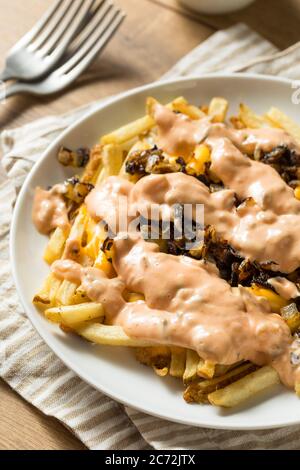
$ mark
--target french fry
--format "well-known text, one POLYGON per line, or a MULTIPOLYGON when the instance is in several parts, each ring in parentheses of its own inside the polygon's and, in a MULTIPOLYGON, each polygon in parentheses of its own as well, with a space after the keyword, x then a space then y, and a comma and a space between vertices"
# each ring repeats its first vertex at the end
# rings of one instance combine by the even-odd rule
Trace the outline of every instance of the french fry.
POLYGON ((246 127, 244 123, 237 117, 236 116, 232 116, 231 118, 230 116, 230 121, 232 125, 235 129, 242 129, 246 127))
POLYGON ((50 265, 56 260, 60 259, 62 255, 64 248, 66 240, 69 234, 69 230, 64 228, 64 231, 61 227, 57 227, 52 234, 46 247, 44 254, 44 260, 50 265))
POLYGON ((102 146, 98 144, 92 148, 89 161, 85 168, 84 172, 81 179, 83 183, 90 183, 95 184, 98 175, 101 167, 103 166, 102 155, 102 146))
POLYGON ((83 203, 80 208, 79 212, 76 217, 70 231, 69 237, 67 238, 64 250, 62 257, 65 258, 72 259, 79 262, 81 254, 81 244, 82 238, 84 233, 87 220, 87 212, 86 207, 83 203))
POLYGON ((250 288, 245 288, 255 295, 259 297, 263 297, 267 299, 270 304, 272 311, 276 313, 280 313, 281 309, 286 306, 288 305, 288 301, 277 294, 270 289, 264 288, 256 284, 252 284, 250 288))
POLYGON ((270 127, 270 122, 269 122, 263 117, 256 114, 251 108, 246 105, 242 103, 241 103, 239 107, 239 111, 238 118, 245 126, 246 127, 251 128, 255 128, 270 127))
POLYGON ((60 286, 57 291, 56 296, 56 305, 73 305, 74 303, 74 297, 76 294, 77 284, 70 282, 66 280, 63 280, 60 285, 60 286))
POLYGON ((42 289, 34 296, 33 300, 33 304, 42 311, 46 309, 44 308, 49 308, 53 307, 57 305, 57 293, 62 283, 62 281, 56 278, 54 274, 50 272, 46 278, 43 285, 42 289))
POLYGON ((122 166, 123 162, 123 151, 120 145, 112 144, 108 144, 103 147, 102 156, 104 168, 106 173, 106 177, 116 175, 118 175, 122 166))
POLYGON ((294 194, 296 199, 300 200, 300 185, 298 185, 294 190, 294 194))
POLYGON ((171 350, 171 360, 169 374, 174 377, 182 378, 185 370, 186 358, 186 351, 184 348, 176 347, 172 347, 171 350))
POLYGON ((199 361, 197 368, 197 375, 203 378, 210 379, 214 377, 216 366, 215 364, 211 362, 206 360, 207 361, 199 361))
POLYGON ((103 252, 101 248, 104 242, 107 237, 107 233, 104 225, 98 225, 89 218, 88 217, 87 223, 85 229, 87 236, 87 243, 81 250, 83 260, 86 256, 93 262, 93 266, 106 272, 109 278, 116 274, 115 273, 112 264, 109 260, 107 255, 103 252))
MULTIPOLYGON (((190 105, 185 98, 181 97, 177 97, 171 102, 165 105, 164 106, 170 110, 175 111, 182 112, 180 113, 186 114, 193 119, 198 119, 204 116, 204 113, 199 109, 194 106, 190 105), (196 117, 196 115, 199 116, 200 117, 196 117), (193 118, 190 116, 194 116, 193 118)), ((161 103, 152 97, 148 97, 146 101, 146 114, 152 117, 155 126, 154 115, 154 110, 156 105, 161 103)))
POLYGON ((85 303, 90 302, 90 300, 87 296, 85 292, 82 289, 80 285, 76 290, 73 296, 72 301, 73 304, 76 305, 85 303))
POLYGON ((168 367, 163 367, 162 369, 158 368, 155 366, 153 366, 153 369, 154 371, 158 376, 163 377, 167 375, 168 375, 169 369, 168 367))
POLYGON ((208 115, 212 118, 212 122, 224 122, 226 118, 226 116, 228 109, 228 102, 226 99, 219 97, 214 97, 211 101, 209 105, 208 111, 208 115))
POLYGON ((56 323, 62 323, 68 326, 72 327, 72 326, 85 321, 89 321, 95 319, 103 320, 104 316, 104 310, 101 304, 90 302, 76 305, 62 306, 45 310, 45 317, 50 321, 56 323))
POLYGON ((299 125, 280 110, 275 107, 271 107, 269 111, 267 112, 266 116, 275 126, 280 127, 283 129, 293 137, 298 144, 300 144, 300 125, 299 125))
POLYGON ((108 260, 106 256, 102 250, 100 250, 93 266, 104 271, 106 275, 110 278, 114 277, 115 273, 112 263, 108 260))
POLYGON ((134 293, 131 292, 127 294, 126 298, 127 302, 135 302, 140 300, 144 301, 145 299, 144 294, 134 293))
POLYGON ((56 306, 57 304, 57 294, 60 287, 62 283, 62 281, 56 277, 53 273, 50 273, 51 280, 49 292, 49 297, 51 302, 51 306, 56 306))
POLYGON ((187 348, 186 355, 186 361, 185 370, 183 376, 183 380, 184 384, 187 384, 194 380, 197 376, 197 372, 198 364, 200 360, 199 356, 195 351, 188 349, 187 348))
POLYGON ((170 363, 170 348, 166 346, 157 346, 153 347, 148 347, 136 348, 135 353, 136 359, 141 363, 148 366, 152 367, 154 371, 158 376, 162 377, 167 375, 169 371, 170 363))
POLYGON ((51 303, 50 296, 51 282, 52 284, 53 275, 50 273, 46 278, 44 282, 43 286, 39 292, 34 296, 33 301, 32 301, 35 306, 41 310, 43 310, 52 306, 53 304, 51 303))
POLYGON ((135 353, 136 359, 141 363, 148 366, 152 367, 157 374, 161 376, 166 375, 165 370, 168 374, 170 363, 171 354, 169 346, 159 345, 160 346, 146 347, 142 347, 136 348, 135 353))
POLYGON ((76 326, 75 331, 81 336, 91 342, 98 344, 116 346, 141 347, 147 347, 154 346, 153 342, 130 337, 126 334, 121 326, 103 325, 99 323, 93 323, 89 324, 76 326))
POLYGON ((123 126, 109 134, 105 135, 101 138, 101 145, 112 144, 121 144, 134 138, 141 134, 142 134, 148 131, 155 125, 155 121, 153 119, 149 114, 143 117, 123 126))
POLYGON ((215 378, 222 377, 230 371, 239 366, 243 364, 243 361, 241 361, 234 364, 228 365, 217 364, 215 367, 214 379, 215 378))
POLYGON ((192 403, 208 403, 208 394, 220 388, 223 388, 257 369, 257 366, 250 363, 245 363, 233 369, 222 376, 206 380, 192 382, 186 389, 184 393, 184 398, 187 402, 192 403))
POLYGON ((269 366, 265 366, 231 384, 224 388, 220 389, 208 394, 208 399, 211 404, 224 407, 233 407, 238 405, 248 399, 252 396, 280 382, 278 374, 275 369, 269 366))
POLYGON ((173 111, 179 112, 188 116, 190 119, 197 120, 201 119, 207 115, 199 108, 195 106, 188 103, 186 99, 182 97, 178 97, 172 102, 171 107, 173 111))
POLYGON ((194 153, 189 162, 186 166, 186 170, 188 174, 197 175, 203 174, 205 171, 205 165, 209 162, 211 161, 211 152, 208 146, 204 144, 200 144, 195 147, 194 153))

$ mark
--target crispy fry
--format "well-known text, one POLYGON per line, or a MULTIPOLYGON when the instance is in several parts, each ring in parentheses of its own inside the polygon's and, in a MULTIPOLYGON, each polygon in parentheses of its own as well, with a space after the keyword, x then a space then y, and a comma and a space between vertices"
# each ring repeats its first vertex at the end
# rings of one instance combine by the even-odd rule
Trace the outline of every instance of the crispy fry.
POLYGON ((106 176, 118 175, 122 166, 123 162, 123 151, 120 145, 112 144, 108 144, 103 147, 102 155, 103 163, 106 172, 106 176))
POLYGON ((272 311, 275 312, 280 313, 281 309, 287 305, 288 305, 288 301, 283 298, 274 292, 270 289, 267 289, 255 284, 251 284, 253 285, 249 288, 246 288, 255 295, 259 297, 263 297, 267 299, 270 304, 272 311))
POLYGON ((115 271, 112 264, 107 258, 105 254, 102 250, 100 250, 93 266, 104 271, 107 276, 107 277, 111 278, 115 276, 115 271))
POLYGON ((99 323, 91 323, 89 324, 76 326, 76 332, 81 336, 91 342, 98 344, 116 346, 141 347, 147 347, 154 346, 152 342, 129 337, 124 331, 122 327, 119 326, 103 325, 99 323))
POLYGON ((238 119, 243 123, 245 127, 254 128, 270 127, 270 122, 268 122, 265 118, 258 115, 249 107, 241 102, 239 109, 238 119))
POLYGON ((102 165, 102 146, 98 144, 91 149, 89 161, 85 168, 84 172, 82 176, 81 181, 85 183, 90 183, 94 184, 96 181, 99 170, 102 165))
POLYGON ((48 308, 53 307, 57 305, 57 294, 62 282, 58 279, 51 273, 49 273, 45 280, 42 288, 39 293, 35 295, 33 299, 33 303, 38 309, 42 311, 48 308))
POLYGON ((275 107, 271 107, 271 109, 267 112, 266 116, 275 126, 280 127, 290 134, 296 141, 299 145, 300 143, 300 126, 294 121, 290 118, 284 113, 275 107))
POLYGON ((235 129, 242 129, 246 127, 244 123, 237 117, 236 116, 232 116, 231 118, 230 116, 230 121, 232 125, 235 129))
POLYGON ((74 297, 76 294, 77 285, 66 280, 65 280, 61 282, 60 286, 57 291, 56 296, 56 305, 73 305, 74 303, 74 297))
POLYGON ((228 365, 217 364, 215 367, 214 379, 215 378, 222 377, 230 371, 243 364, 243 360, 238 362, 234 364, 228 365))
POLYGON ((211 161, 211 154, 210 150, 207 145, 203 144, 200 144, 196 146, 193 156, 190 160, 188 164, 186 166, 186 170, 188 174, 197 175, 203 174, 205 171, 205 167, 207 163, 211 161))
POLYGON ((135 355, 137 360, 141 363, 148 366, 152 367, 155 372, 160 376, 164 376, 168 373, 170 365, 170 361, 171 355, 170 348, 166 346, 155 346, 153 347, 139 347, 135 349, 135 355))
POLYGON ((70 231, 69 237, 67 238, 64 250, 62 257, 64 258, 71 259, 78 262, 80 261, 81 251, 82 245, 81 243, 87 221, 87 214, 86 205, 82 204, 73 224, 70 231))
POLYGON ((140 300, 144 301, 145 299, 144 295, 143 294, 135 293, 128 293, 126 297, 126 300, 129 302, 135 302, 140 300))
POLYGON ((174 377, 182 378, 185 371, 186 355, 186 350, 182 348, 178 347, 172 347, 171 350, 171 354, 170 375, 174 377))
POLYGON ((73 296, 72 301, 74 305, 82 304, 85 303, 90 302, 90 300, 87 296, 85 292, 82 289, 80 285, 76 290, 73 296))
POLYGON ((67 229, 63 230, 61 227, 57 227, 50 237, 49 241, 46 247, 44 254, 44 260, 50 265, 56 260, 60 259, 62 255, 64 248, 66 240, 69 234, 69 230, 67 229))
POLYGON ((204 378, 209 379, 213 378, 215 374, 216 366, 215 364, 209 361, 199 361, 197 369, 197 375, 200 377, 204 378))
POLYGON ((251 372, 255 371, 258 367, 250 363, 245 363, 237 367, 236 367, 222 376, 206 380, 192 382, 186 389, 184 393, 184 398, 187 402, 192 403, 192 402, 199 403, 208 403, 208 394, 226 386, 238 380, 251 372))
POLYGON ((85 303, 76 305, 62 306, 54 308, 47 309, 45 312, 45 317, 52 322, 57 323, 62 323, 68 326, 72 326, 85 321, 89 321, 95 319, 104 319, 104 310, 101 304, 97 303, 89 302, 85 303))
POLYGON ((189 104, 185 98, 181 97, 179 97, 172 102, 171 107, 173 111, 179 112, 186 115, 190 118, 194 120, 197 120, 202 118, 206 116, 206 114, 199 108, 193 105, 189 104))
POLYGON ((280 382, 278 374, 271 366, 265 366, 235 382, 222 389, 217 390, 209 394, 208 397, 209 402, 214 405, 226 407, 231 407, 236 406, 243 402, 252 396, 267 388, 280 382))
POLYGON ((101 140, 102 145, 111 144, 121 144, 134 138, 141 134, 146 132, 150 130, 155 124, 153 118, 149 115, 145 116, 120 128, 114 131, 113 132, 102 137, 101 140))
POLYGON ((214 97, 211 101, 209 105, 208 111, 208 115, 211 117, 213 122, 224 122, 225 120, 229 105, 227 100, 223 98, 219 97, 214 97))
POLYGON ((183 376, 183 380, 184 384, 187 384, 194 380, 197 376, 197 372, 198 364, 200 360, 199 356, 195 351, 188 349, 187 348, 186 355, 186 361, 185 370, 183 376))

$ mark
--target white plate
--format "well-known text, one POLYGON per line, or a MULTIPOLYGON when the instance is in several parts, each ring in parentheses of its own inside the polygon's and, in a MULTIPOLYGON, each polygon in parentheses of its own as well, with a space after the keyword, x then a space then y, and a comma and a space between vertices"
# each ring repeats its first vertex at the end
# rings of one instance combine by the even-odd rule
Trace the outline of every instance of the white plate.
POLYGON ((231 104, 230 112, 235 112, 240 101, 246 102, 258 112, 264 112, 272 105, 279 107, 293 118, 298 119, 298 107, 292 104, 291 97, 293 92, 290 81, 277 78, 235 74, 237 75, 208 75, 200 78, 179 80, 146 86, 126 93, 114 99, 111 103, 101 107, 76 123, 59 137, 44 154, 29 175, 20 193, 14 213, 11 236, 11 252, 14 277, 21 300, 27 314, 38 332, 50 347, 67 366, 92 386, 119 401, 144 412, 177 422, 204 427, 245 430, 276 427, 300 423, 300 403, 294 394, 279 386, 238 408, 231 411, 222 410, 208 405, 187 405, 182 398, 182 386, 179 380, 168 378, 160 378, 153 373, 151 369, 138 364, 129 349, 95 346, 71 335, 65 335, 56 327, 47 322, 31 303, 32 297, 40 287, 49 269, 41 259, 47 239, 38 234, 31 223, 31 211, 34 189, 38 185, 45 187, 63 180, 70 175, 70 171, 59 165, 56 159, 57 150, 61 144, 71 148, 91 146, 97 142, 99 136, 144 114, 146 96, 152 95, 164 103, 182 94, 193 103, 206 103, 214 96, 225 96, 231 104))

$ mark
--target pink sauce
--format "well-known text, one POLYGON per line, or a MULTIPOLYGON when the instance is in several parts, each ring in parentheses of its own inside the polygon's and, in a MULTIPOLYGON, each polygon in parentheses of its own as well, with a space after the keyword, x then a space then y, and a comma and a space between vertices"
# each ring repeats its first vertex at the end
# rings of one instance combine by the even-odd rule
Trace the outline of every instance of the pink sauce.
MULTIPOLYGON (((112 280, 107 278, 103 272, 94 268, 84 268, 72 261, 67 260, 57 261, 52 265, 52 271, 60 278, 81 284, 91 300, 102 303, 106 313, 106 321, 110 324, 121 325, 129 336, 141 338, 162 344, 171 344, 196 350, 202 358, 218 363, 229 364, 242 360, 250 360, 259 365, 275 362, 281 375, 281 370, 277 363, 286 355, 291 342, 291 336, 288 327, 279 315, 271 313, 267 302, 252 295, 244 288, 231 288, 228 283, 218 276, 218 271, 214 265, 182 257, 177 257, 158 252, 157 245, 146 242, 135 234, 126 239, 115 239, 116 257, 113 264, 119 276, 112 280), (126 303, 122 296, 125 287, 145 295, 145 302, 126 303)), ((290 387, 293 382, 293 370, 285 365, 283 380, 290 387)))
POLYGON ((210 124, 209 119, 203 119, 198 121, 190 120, 187 116, 180 114, 176 114, 161 105, 157 105, 155 108, 154 118, 158 126, 158 135, 161 148, 168 149, 168 152, 173 155, 187 156, 191 154, 196 144, 202 141, 206 135, 210 124))
POLYGON ((66 205, 63 197, 64 189, 64 185, 56 185, 47 191, 38 187, 35 191, 32 215, 33 222, 38 231, 43 234, 48 234, 56 228, 59 227, 65 229, 69 227, 69 223, 66 205))
POLYGON ((292 282, 285 278, 281 277, 275 277, 268 280, 268 284, 270 284, 281 297, 287 300, 293 299, 299 296, 300 294, 300 293, 296 285, 292 282))
MULTIPOLYGON (((56 276, 82 285, 90 299, 103 304, 108 323, 121 325, 128 335, 160 343, 178 345, 196 350, 202 358, 221 364, 229 364, 242 360, 250 360, 259 365, 272 364, 278 372, 283 383, 291 387, 300 376, 299 367, 291 364, 290 355, 293 341, 288 327, 280 316, 271 312, 267 301, 256 297, 242 287, 234 288, 220 278, 218 270, 214 265, 182 256, 177 257, 159 252, 157 244, 146 242, 138 233, 127 233, 127 238, 119 229, 114 244, 114 255, 113 264, 117 274, 116 278, 108 279, 104 273, 94 268, 85 268, 70 260, 56 261, 51 268, 56 276), (127 304, 122 295, 125 288, 144 295, 146 300, 127 304)), ((112 213, 123 211, 121 197, 128 196, 128 211, 141 211, 154 203, 161 204, 163 213, 170 213, 172 203, 203 203, 205 207, 205 223, 213 225, 218 233, 247 258, 261 262, 274 261, 274 269, 289 273, 300 266, 300 243, 297 239, 300 227, 300 202, 296 201, 291 190, 271 168, 261 163, 250 160, 244 154, 258 148, 269 150, 282 143, 297 148, 287 133, 277 129, 267 129, 237 131, 218 124, 211 124, 207 121, 191 121, 158 106, 155 113, 159 134, 159 144, 170 154, 189 155, 197 143, 204 141, 212 148, 212 171, 224 182, 227 189, 211 194, 205 186, 194 178, 180 173, 145 176, 135 186, 117 177, 109 177, 100 188, 95 188, 86 199, 88 211, 98 221, 109 219, 112 213), (253 201, 237 209, 234 204, 235 193, 242 199, 251 197, 253 201)), ((293 293, 290 285, 283 285, 284 292, 293 293)))
POLYGON ((158 127, 158 146, 172 155, 187 156, 193 152, 195 145, 199 143, 209 136, 227 138, 233 142, 239 149, 246 153, 253 153, 256 148, 266 152, 270 151, 279 145, 286 145, 290 148, 295 149, 299 152, 300 148, 294 141, 290 135, 281 129, 273 128, 251 129, 237 129, 229 128, 222 124, 210 122, 209 118, 204 118, 200 120, 191 120, 186 116, 178 114, 159 104, 157 104, 154 111, 154 118, 158 127))

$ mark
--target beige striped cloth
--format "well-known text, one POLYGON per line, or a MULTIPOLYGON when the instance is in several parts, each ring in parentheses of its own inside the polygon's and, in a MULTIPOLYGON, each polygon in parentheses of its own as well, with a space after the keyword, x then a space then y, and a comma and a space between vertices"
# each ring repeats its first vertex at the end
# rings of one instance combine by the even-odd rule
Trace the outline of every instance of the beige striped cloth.
MULTIPOLYGON (((179 449, 260 449, 264 448, 297 449, 300 444, 300 427, 250 432, 215 430, 180 425, 152 417, 120 405, 85 383, 62 363, 41 339, 32 326, 22 308, 11 276, 9 258, 9 235, 13 204, 25 177, 46 148, 63 130, 96 104, 92 104, 63 116, 47 117, 18 129, 3 131, 1 136, 2 156, 0 171, 0 376, 23 397, 46 414, 57 418, 67 427, 90 449, 144 449, 151 448, 168 450, 179 449)), ((300 76, 300 48, 296 45, 280 54, 274 46, 244 25, 239 24, 226 30, 217 32, 180 61, 166 74, 165 78, 225 70, 234 71, 240 70, 282 75, 293 78, 300 76)))

